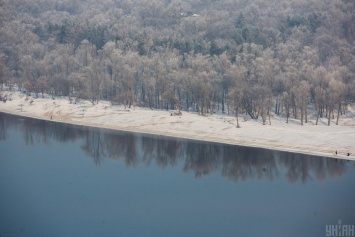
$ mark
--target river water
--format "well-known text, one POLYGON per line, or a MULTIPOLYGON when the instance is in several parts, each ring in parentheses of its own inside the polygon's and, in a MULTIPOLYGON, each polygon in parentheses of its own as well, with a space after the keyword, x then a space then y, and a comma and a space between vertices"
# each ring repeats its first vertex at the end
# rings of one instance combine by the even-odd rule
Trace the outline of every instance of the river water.
POLYGON ((181 139, 76 126, 9 115, 0 113, 0 236, 125 236, 129 237, 220 236, 329 236, 325 229, 329 225, 355 225, 355 162, 351 161, 260 149, 181 139))

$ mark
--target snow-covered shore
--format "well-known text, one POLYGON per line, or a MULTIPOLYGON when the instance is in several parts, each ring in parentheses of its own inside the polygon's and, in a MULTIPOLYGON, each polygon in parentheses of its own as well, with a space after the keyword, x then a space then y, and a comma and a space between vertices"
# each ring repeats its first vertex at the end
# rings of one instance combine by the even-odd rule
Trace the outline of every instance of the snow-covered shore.
POLYGON ((352 110, 340 119, 339 125, 331 124, 331 126, 326 126, 326 120, 320 120, 319 125, 315 125, 315 118, 311 117, 308 123, 302 126, 298 120, 291 119, 288 124, 283 117, 271 116, 271 125, 263 125, 261 121, 243 117, 239 119, 241 128, 236 128, 236 118, 230 115, 216 114, 208 116, 202 116, 195 113, 182 112, 182 116, 171 116, 171 111, 145 109, 136 107, 129 109, 119 106, 112 106, 108 101, 102 101, 97 104, 93 105, 88 101, 70 102, 68 98, 40 98, 28 97, 19 91, 0 91, 3 96, 7 95, 8 101, 0 103, 0 111, 13 114, 35 118, 73 124, 153 134, 177 137, 239 145, 272 149, 339 158, 355 160, 355 118, 352 110), (334 155, 336 150, 338 154, 334 155))

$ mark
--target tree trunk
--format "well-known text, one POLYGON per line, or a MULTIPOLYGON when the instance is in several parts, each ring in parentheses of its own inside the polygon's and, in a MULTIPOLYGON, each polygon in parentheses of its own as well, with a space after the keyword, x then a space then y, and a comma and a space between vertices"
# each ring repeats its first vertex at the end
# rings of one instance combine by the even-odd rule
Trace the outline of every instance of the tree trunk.
POLYGON ((336 125, 338 125, 340 115, 341 109, 341 103, 340 101, 338 105, 338 109, 337 116, 336 125))
POLYGON ((224 109, 225 111, 225 104, 224 97, 225 99, 225 94, 223 91, 222 96, 222 113, 225 113, 224 109))
POLYGON ((308 118, 307 107, 307 103, 305 103, 305 109, 304 107, 305 117, 305 123, 308 123, 308 118))
POLYGON ((330 126, 331 114, 332 110, 329 105, 328 112, 328 126, 330 126))
POLYGON ((286 118, 286 122, 287 124, 289 119, 290 113, 289 109, 290 111, 290 109, 288 105, 285 106, 286 118))
POLYGON ((236 110, 236 114, 237 124, 237 128, 240 128, 239 122, 239 118, 238 114, 239 116, 238 110, 239 110, 237 106, 236 110))

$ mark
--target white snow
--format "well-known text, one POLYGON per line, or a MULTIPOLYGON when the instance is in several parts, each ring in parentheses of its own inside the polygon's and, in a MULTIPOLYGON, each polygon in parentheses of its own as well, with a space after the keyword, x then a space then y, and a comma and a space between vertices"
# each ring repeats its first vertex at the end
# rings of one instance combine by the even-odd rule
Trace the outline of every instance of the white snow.
POLYGON ((102 101, 97 104, 93 105, 88 101, 81 101, 75 104, 71 103, 67 97, 52 99, 48 96, 40 98, 29 97, 19 91, 0 91, 1 95, 12 98, 5 103, 0 101, 0 111, 18 115, 49 120, 60 122, 113 129, 146 133, 216 142, 289 151, 338 158, 355 160, 355 116, 354 110, 350 108, 346 115, 341 116, 339 125, 335 125, 334 120, 332 120, 331 126, 327 126, 327 121, 324 117, 316 126, 314 117, 310 117, 309 122, 301 126, 299 120, 291 119, 286 123, 284 118, 276 116, 271 116, 271 125, 263 125, 260 119, 255 121, 247 116, 239 118, 240 128, 236 128, 236 118, 230 115, 218 114, 203 116, 194 113, 182 111, 182 116, 171 116, 171 111, 159 110, 153 110, 137 107, 129 109, 122 106, 112 106, 108 101, 102 101), (20 104, 24 104, 21 112, 20 104), (334 155, 337 149, 339 155, 334 155))

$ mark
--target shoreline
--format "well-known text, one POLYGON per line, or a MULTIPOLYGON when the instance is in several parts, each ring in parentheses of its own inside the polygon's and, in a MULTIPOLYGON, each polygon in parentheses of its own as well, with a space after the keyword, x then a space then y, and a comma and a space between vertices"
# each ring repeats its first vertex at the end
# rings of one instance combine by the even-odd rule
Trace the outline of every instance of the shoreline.
POLYGON ((172 133, 161 133, 147 130, 143 129, 131 129, 123 127, 114 126, 110 126, 85 122, 79 122, 56 120, 46 118, 42 116, 30 115, 22 112, 27 112, 25 111, 11 111, 6 109, 0 108, 0 112, 17 116, 47 121, 78 126, 90 127, 95 128, 100 128, 117 131, 125 132, 138 133, 157 136, 161 136, 171 138, 175 138, 206 142, 210 142, 229 145, 233 145, 247 147, 257 148, 287 152, 295 153, 305 155, 317 156, 322 157, 338 159, 350 160, 355 161, 355 158, 351 156, 330 154, 324 152, 318 151, 313 152, 290 147, 284 147, 279 145, 270 146, 269 144, 255 143, 245 143, 236 141, 232 141, 225 139, 220 139, 212 137, 192 136, 177 135, 172 133))
POLYGON ((171 116, 171 111, 161 110, 153 110, 136 107, 129 109, 122 106, 113 106, 107 101, 101 101, 93 106, 89 101, 81 100, 75 104, 66 97, 58 98, 54 100, 49 97, 43 98, 36 98, 25 95, 17 91, 1 91, 10 98, 6 103, 0 102, 0 112, 37 119, 83 126, 109 129, 114 130, 193 140, 267 149, 340 159, 355 160, 355 122, 354 112, 349 112, 350 116, 341 118, 341 125, 326 126, 326 119, 321 119, 318 126, 313 125, 315 120, 310 115, 308 124, 301 126, 298 120, 291 118, 287 124, 283 118, 273 115, 271 119, 271 125, 263 125, 260 120, 251 119, 244 115, 240 115, 240 128, 236 128, 236 120, 234 116, 223 114, 215 114, 207 116, 201 116, 196 113, 182 111, 182 116, 171 116), (334 152, 339 151, 337 156, 334 152), (347 157, 347 153, 352 154, 347 157))

